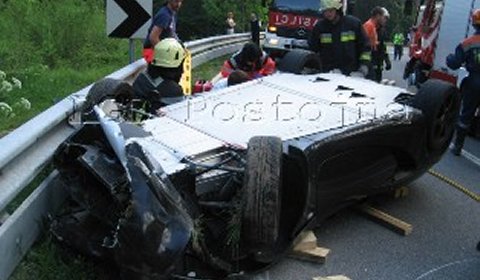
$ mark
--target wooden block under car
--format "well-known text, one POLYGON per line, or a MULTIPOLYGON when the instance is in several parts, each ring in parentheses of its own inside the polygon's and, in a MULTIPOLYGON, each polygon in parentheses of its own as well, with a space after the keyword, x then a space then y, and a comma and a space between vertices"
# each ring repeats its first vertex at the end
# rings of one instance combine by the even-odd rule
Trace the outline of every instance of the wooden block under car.
POLYGON ((319 277, 313 277, 312 280, 351 280, 351 279, 343 275, 338 275, 336 276, 319 277))
POLYGON ((290 253, 290 257, 301 260, 318 263, 324 263, 328 254, 330 250, 325 248, 319 247, 317 245, 317 239, 313 231, 303 231, 297 238, 294 242, 294 246, 292 252, 290 253))
POLYGON ((323 264, 326 260, 328 253, 329 255, 330 249, 319 247, 317 247, 312 249, 298 250, 294 250, 290 253, 289 257, 300 260, 323 264))
POLYGON ((298 236, 294 242, 294 246, 293 250, 295 251, 299 251, 313 249, 317 247, 317 239, 313 231, 304 231, 298 236))
POLYGON ((365 214, 369 218, 384 225, 393 230, 405 236, 409 235, 413 229, 412 225, 403 221, 384 212, 380 210, 364 204, 355 207, 360 211, 365 214))

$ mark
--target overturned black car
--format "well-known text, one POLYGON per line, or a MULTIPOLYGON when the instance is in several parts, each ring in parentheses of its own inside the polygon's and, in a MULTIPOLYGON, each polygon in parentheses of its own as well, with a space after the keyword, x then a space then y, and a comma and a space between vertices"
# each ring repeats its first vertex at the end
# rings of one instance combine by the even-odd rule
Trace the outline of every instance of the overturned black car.
POLYGON ((131 86, 124 82, 108 79, 96 83, 89 92, 84 110, 88 119, 72 137, 58 148, 54 161, 62 179, 61 183, 69 194, 68 204, 52 223, 51 231, 60 242, 88 256, 116 263, 124 279, 219 279, 248 273, 264 268, 278 260, 301 231, 313 227, 337 210, 371 195, 388 191, 416 179, 441 158, 451 140, 459 102, 456 88, 441 81, 427 81, 416 94, 394 87, 333 73, 305 75, 278 73, 272 76, 191 98, 164 108, 159 116, 153 116, 132 108, 124 98, 131 93, 131 86))

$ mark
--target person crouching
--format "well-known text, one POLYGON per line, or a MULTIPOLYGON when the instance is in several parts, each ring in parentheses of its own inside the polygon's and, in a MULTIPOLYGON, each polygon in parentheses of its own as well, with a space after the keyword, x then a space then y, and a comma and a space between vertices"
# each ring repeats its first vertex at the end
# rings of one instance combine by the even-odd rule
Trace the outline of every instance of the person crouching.
POLYGON ((241 70, 247 73, 250 79, 254 79, 262 77, 268 75, 272 74, 275 70, 276 65, 274 61, 263 51, 254 43, 249 42, 245 44, 240 51, 235 53, 228 59, 224 63, 220 72, 222 77, 226 78, 233 72, 237 70, 241 70))
POLYGON ((155 115, 159 108, 178 102, 184 99, 184 94, 179 82, 183 73, 183 65, 186 55, 186 51, 182 45, 175 39, 171 38, 166 38, 157 43, 154 48, 154 53, 152 62, 148 64, 147 69, 138 75, 133 84, 133 88, 135 93, 135 97, 140 99, 146 102, 146 111, 155 115))

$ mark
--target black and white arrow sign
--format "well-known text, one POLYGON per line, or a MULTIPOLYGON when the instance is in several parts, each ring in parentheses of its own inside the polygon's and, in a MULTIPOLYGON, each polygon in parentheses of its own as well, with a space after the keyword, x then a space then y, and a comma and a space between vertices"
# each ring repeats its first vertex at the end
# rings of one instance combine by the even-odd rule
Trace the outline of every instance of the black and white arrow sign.
POLYGON ((152 0, 107 0, 107 34, 109 37, 124 38, 139 38, 143 39, 147 36, 148 28, 150 25, 152 14, 152 0))

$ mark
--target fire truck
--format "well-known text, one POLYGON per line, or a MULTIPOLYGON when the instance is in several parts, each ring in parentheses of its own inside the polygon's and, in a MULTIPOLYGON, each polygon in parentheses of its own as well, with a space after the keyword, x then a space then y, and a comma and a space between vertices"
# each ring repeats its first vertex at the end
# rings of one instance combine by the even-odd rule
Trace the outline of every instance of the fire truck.
POLYGON ((412 84, 419 85, 431 78, 441 79, 458 85, 467 74, 465 69, 454 71, 448 68, 446 64, 446 58, 448 54, 453 52, 459 43, 474 32, 470 17, 473 10, 480 7, 480 1, 472 0, 407 0, 406 6, 411 5, 418 14, 416 23, 412 28, 411 35, 411 39, 409 51, 410 59, 405 68, 404 77, 408 79, 412 84))
MULTIPOLYGON (((308 49, 308 45, 307 40, 313 28, 321 16, 321 7, 320 0, 273 0, 269 8, 268 20, 268 24, 265 35, 265 41, 263 46, 264 50, 273 56, 281 56, 290 50, 298 48, 303 49, 308 49)), ((349 13, 353 8, 353 4, 354 0, 343 0, 343 7, 344 13, 349 13)))

